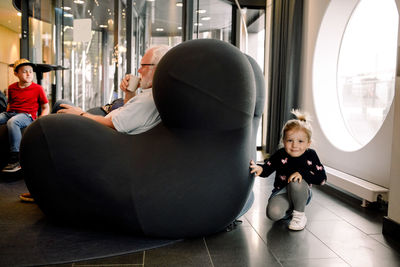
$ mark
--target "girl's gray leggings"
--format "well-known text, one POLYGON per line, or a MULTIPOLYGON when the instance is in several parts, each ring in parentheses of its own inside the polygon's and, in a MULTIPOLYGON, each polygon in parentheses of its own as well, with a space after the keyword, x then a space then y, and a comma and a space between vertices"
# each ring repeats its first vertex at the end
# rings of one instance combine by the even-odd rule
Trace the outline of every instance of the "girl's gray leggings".
POLYGON ((291 210, 295 210, 300 212, 304 212, 307 201, 309 197, 309 187, 306 181, 302 180, 302 182, 292 182, 288 184, 286 193, 277 194, 272 196, 269 200, 266 210, 266 214, 269 219, 276 221, 285 218, 291 210))

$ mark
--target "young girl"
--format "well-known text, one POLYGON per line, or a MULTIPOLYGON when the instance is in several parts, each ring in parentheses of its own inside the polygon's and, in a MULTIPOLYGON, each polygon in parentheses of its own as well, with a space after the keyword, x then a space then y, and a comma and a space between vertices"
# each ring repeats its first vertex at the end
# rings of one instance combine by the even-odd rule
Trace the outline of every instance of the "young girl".
POLYGON ((325 183, 327 178, 323 167, 315 151, 309 148, 311 143, 312 129, 308 117, 297 110, 292 110, 292 113, 298 118, 287 121, 283 128, 281 136, 281 148, 265 161, 265 165, 256 165, 253 160, 250 163, 251 173, 255 173, 256 176, 267 177, 275 171, 276 172, 273 191, 269 199, 266 211, 267 217, 274 221, 280 220, 293 215, 288 227, 292 230, 302 230, 306 226, 307 220, 304 210, 311 198, 311 184, 321 185, 325 183))

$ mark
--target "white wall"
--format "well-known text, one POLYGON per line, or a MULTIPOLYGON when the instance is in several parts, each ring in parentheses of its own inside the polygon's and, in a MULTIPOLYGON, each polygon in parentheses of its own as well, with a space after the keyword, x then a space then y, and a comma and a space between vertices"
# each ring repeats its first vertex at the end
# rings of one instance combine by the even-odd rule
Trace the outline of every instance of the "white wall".
MULTIPOLYGON (((388 114, 386 119, 381 128, 371 142, 359 150, 352 152, 345 152, 337 148, 329 141, 319 125, 314 103, 312 91, 317 89, 313 87, 313 72, 312 74, 315 47, 322 20, 331 1, 327 0, 305 0, 304 12, 304 39, 302 69, 302 88, 303 92, 302 99, 302 107, 313 115, 314 121, 313 125, 314 129, 314 146, 317 150, 322 161, 325 165, 366 180, 384 187, 389 188, 390 178, 391 154, 391 142, 387 141, 392 139, 393 117, 394 116, 393 107, 388 114)), ((319 90, 324 90, 333 84, 326 84, 326 88, 317 88, 319 90)), ((338 27, 343 27, 346 25, 338 25, 338 27)), ((356 4, 357 0, 351 0, 356 4)))
MULTIPOLYGON (((329 0, 304 0, 304 26, 301 91, 302 89, 301 104, 302 108, 310 113, 314 119, 313 123, 314 133, 314 141, 313 146, 317 151, 322 161, 325 165, 382 186, 390 189, 389 217, 393 216, 393 219, 400 222, 400 184, 399 180, 400 172, 400 124, 400 115, 398 111, 395 115, 395 105, 393 104, 389 113, 381 128, 371 142, 364 147, 357 151, 351 152, 345 152, 335 147, 327 138, 319 125, 312 92, 313 88, 313 72, 312 74, 315 47, 319 30, 326 11, 331 1, 329 0), (392 126, 396 124, 396 129, 392 126), (394 145, 393 152, 391 146, 394 145), (392 142, 393 138, 396 142, 392 142)), ((395 99, 398 106, 397 110, 400 110, 399 77, 397 77, 396 94, 395 99)), ((320 91, 325 88, 319 88, 320 91)))
POLYGON ((10 83, 17 81, 17 80, 13 74, 13 70, 7 65, 14 63, 19 57, 20 48, 19 41, 19 34, 7 28, 0 26, 0 36, 1 40, 0 45, 0 90, 2 91, 7 88, 10 83))
MULTIPOLYGON (((400 37, 400 26, 399 29, 399 33, 397 62, 397 66, 396 83, 395 90, 394 111, 395 109, 394 116, 393 139, 392 144, 393 148, 392 151, 391 164, 390 187, 388 215, 389 218, 400 224, 400 90, 400 37)), ((400 0, 395 0, 399 11, 400 9, 400 0)))

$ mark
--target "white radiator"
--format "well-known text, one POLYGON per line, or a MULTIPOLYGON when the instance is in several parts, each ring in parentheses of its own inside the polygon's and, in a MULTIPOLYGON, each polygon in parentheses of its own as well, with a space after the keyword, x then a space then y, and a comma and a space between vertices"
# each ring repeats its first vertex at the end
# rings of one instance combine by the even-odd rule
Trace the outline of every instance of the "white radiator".
POLYGON ((354 176, 350 175, 329 167, 324 166, 328 178, 327 183, 337 187, 353 194, 359 197, 363 200, 362 206, 366 206, 367 202, 365 201, 373 202, 377 201, 378 197, 387 202, 388 198, 389 189, 372 183, 354 176))

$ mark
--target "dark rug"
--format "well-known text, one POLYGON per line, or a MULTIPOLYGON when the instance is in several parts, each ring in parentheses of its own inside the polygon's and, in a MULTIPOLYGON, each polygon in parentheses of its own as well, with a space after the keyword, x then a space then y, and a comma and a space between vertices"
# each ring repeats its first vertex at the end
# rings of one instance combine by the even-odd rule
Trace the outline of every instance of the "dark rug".
POLYGON ((19 194, 28 192, 23 180, 7 179, 0 177, 0 266, 33 266, 66 263, 120 255, 130 253, 141 251, 171 244, 179 240, 172 240, 145 238, 119 233, 85 229, 80 229, 57 225, 46 218, 36 204, 32 203, 24 203, 19 200, 19 194))

